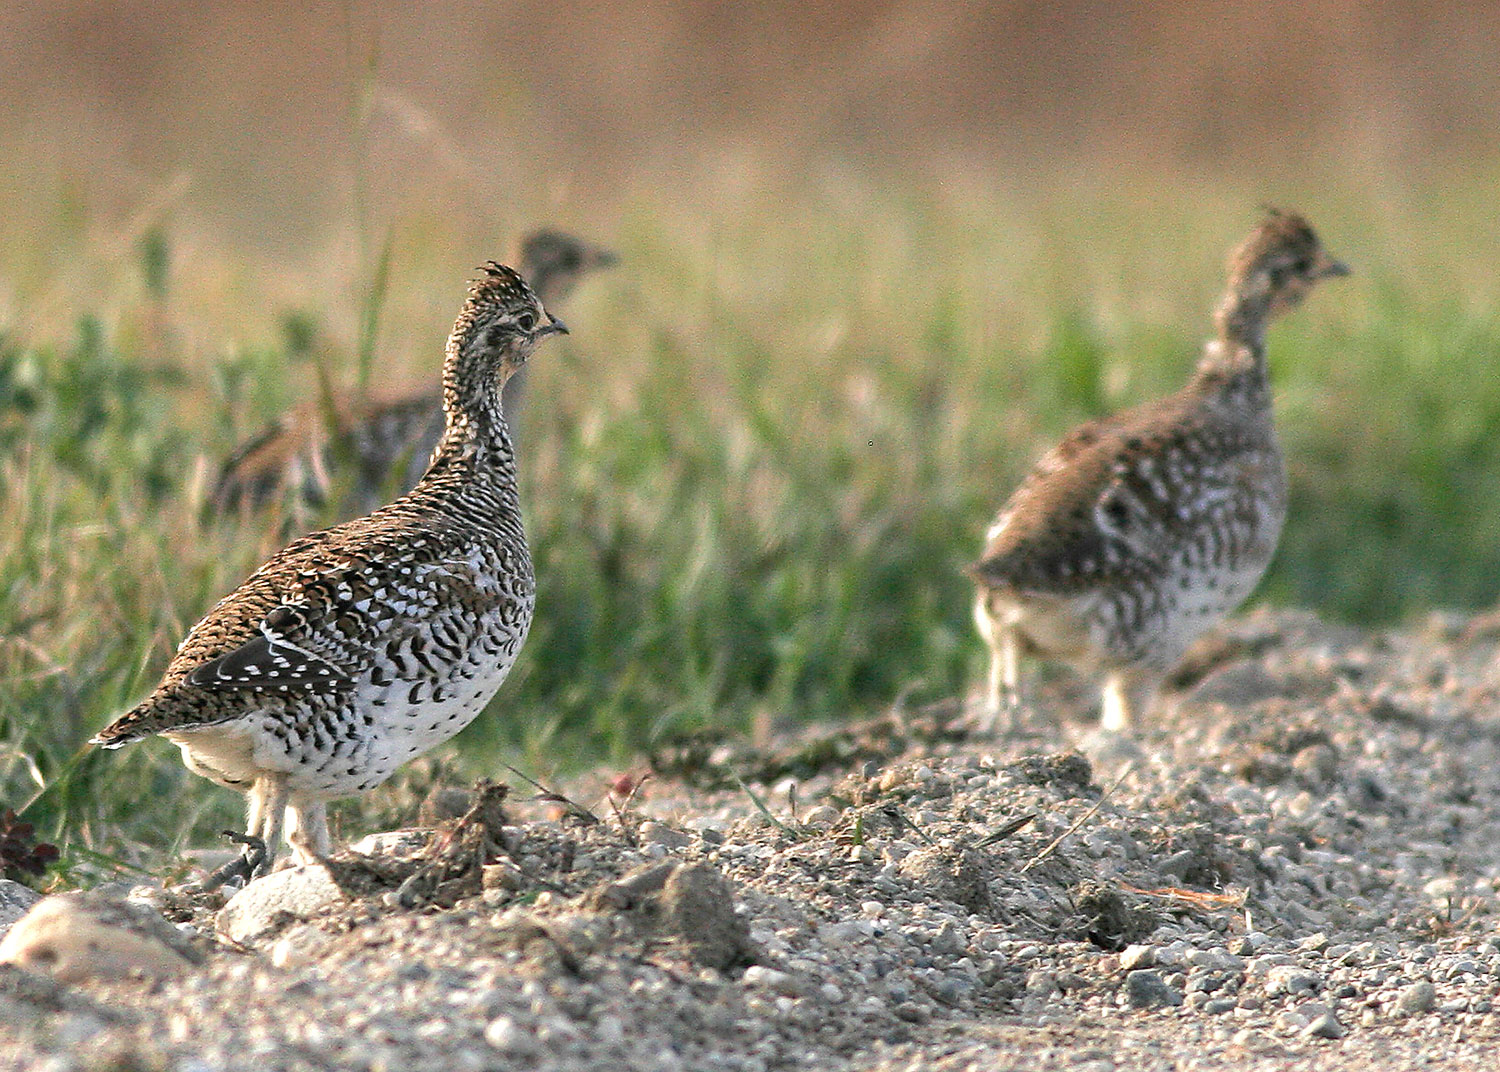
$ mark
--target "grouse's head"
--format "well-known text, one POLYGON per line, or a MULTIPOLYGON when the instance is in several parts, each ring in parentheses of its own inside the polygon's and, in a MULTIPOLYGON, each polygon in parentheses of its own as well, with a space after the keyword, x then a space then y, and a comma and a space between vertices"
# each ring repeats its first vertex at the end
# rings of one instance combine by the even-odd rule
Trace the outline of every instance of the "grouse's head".
POLYGON ((1271 317, 1295 307, 1319 279, 1349 275, 1349 268, 1324 250, 1315 232, 1302 216, 1271 208, 1262 222, 1229 256, 1229 293, 1241 303, 1257 305, 1266 317, 1271 317))
POLYGON ((481 269, 485 274, 471 285, 467 301, 455 327, 453 341, 460 363, 467 364, 477 357, 485 367, 494 367, 504 379, 521 367, 541 340, 550 334, 567 334, 568 330, 561 320, 547 313, 529 285, 515 269, 490 261, 481 269))
POLYGON ((561 231, 546 229, 530 233, 522 242, 519 261, 536 291, 550 304, 564 299, 583 275, 592 270, 611 266, 618 261, 617 254, 561 231))

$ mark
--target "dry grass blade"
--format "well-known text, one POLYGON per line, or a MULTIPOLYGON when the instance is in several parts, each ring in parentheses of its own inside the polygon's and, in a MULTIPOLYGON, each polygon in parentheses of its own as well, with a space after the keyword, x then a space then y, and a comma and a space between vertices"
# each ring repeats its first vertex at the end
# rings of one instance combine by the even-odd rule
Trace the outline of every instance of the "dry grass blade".
POLYGON ((898 806, 893 803, 888 803, 881 806, 881 812, 897 826, 913 832, 925 842, 930 845, 935 843, 934 839, 904 815, 898 806))
POLYGON ((759 797, 737 774, 735 780, 740 789, 745 793, 759 813, 768 821, 777 828, 792 837, 800 839, 802 835, 801 831, 792 827, 776 817, 759 797))
POLYGON ((560 804, 568 809, 569 813, 583 821, 588 825, 597 825, 602 821, 595 813, 565 796, 549 789, 536 780, 525 774, 510 764, 506 763, 501 765, 537 790, 537 794, 533 799, 543 802, 560 804))
POLYGON ((1240 908, 1245 905, 1248 894, 1247 890, 1217 892, 1203 891, 1174 887, 1167 887, 1151 889, 1139 888, 1123 884, 1118 888, 1129 893, 1166 899, 1204 909, 1240 908))
POLYGON ((1061 834, 1050 843, 1037 855, 1021 868, 1021 874, 1029 872, 1032 868, 1052 854, 1063 841, 1074 833, 1093 816, 1132 771, 1135 764, 1133 760, 1127 764, 1113 783, 1101 795, 1098 801, 1092 806, 1061 834))
POLYGON ((606 798, 620 826, 621 832, 629 844, 635 846, 638 842, 636 834, 629 820, 628 814, 631 805, 644 783, 650 776, 649 772, 634 780, 628 795, 624 799, 623 803, 617 803, 614 794, 608 794, 606 798))
POLYGON ((994 844, 1011 836, 1036 820, 1038 813, 1029 813, 1007 822, 983 839, 979 844, 984 845, 994 844))

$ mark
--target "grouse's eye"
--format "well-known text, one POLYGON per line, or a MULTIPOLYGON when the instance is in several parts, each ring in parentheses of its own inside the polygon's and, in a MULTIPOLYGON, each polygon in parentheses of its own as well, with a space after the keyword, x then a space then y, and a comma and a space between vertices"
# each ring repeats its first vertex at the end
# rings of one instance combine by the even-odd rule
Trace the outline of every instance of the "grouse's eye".
POLYGON ((535 328, 537 321, 536 316, 530 312, 523 312, 516 317, 516 325, 518 329, 525 333, 529 333, 535 328))

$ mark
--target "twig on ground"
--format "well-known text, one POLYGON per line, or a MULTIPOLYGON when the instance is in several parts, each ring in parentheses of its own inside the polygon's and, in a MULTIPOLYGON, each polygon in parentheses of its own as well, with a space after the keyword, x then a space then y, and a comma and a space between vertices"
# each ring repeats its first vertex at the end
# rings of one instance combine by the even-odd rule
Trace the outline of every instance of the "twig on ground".
POLYGON ((1041 852, 1022 867, 1020 873, 1026 873, 1056 850, 1062 841, 1074 833, 1097 812, 1102 805, 1133 770, 1136 761, 1132 760, 1126 765, 1117 778, 1101 795, 1098 801, 1067 829, 1044 848, 1041 852))
POLYGON ((1038 817, 1037 813, 1029 813, 1010 820, 981 840, 980 845, 990 845, 1005 839, 1011 836, 1031 823, 1038 817))

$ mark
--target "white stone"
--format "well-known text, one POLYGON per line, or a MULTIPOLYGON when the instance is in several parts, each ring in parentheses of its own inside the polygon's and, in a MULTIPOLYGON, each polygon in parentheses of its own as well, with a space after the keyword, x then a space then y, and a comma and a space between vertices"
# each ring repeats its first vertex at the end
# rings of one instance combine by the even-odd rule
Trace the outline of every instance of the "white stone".
POLYGON ((310 919, 348 901, 347 896, 321 863, 283 869, 251 882, 235 894, 217 915, 216 926, 220 933, 237 942, 250 943, 281 926, 288 915, 299 920, 310 919))

